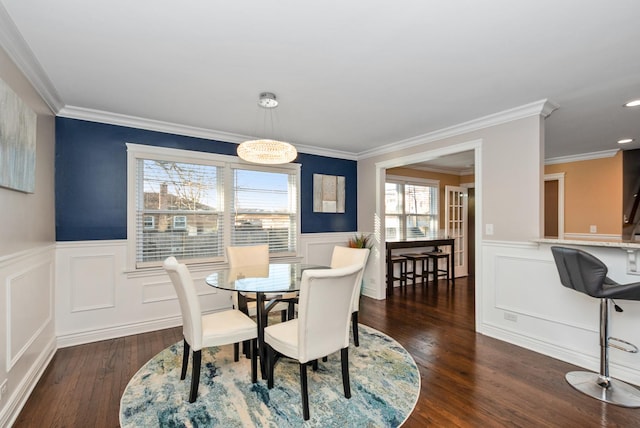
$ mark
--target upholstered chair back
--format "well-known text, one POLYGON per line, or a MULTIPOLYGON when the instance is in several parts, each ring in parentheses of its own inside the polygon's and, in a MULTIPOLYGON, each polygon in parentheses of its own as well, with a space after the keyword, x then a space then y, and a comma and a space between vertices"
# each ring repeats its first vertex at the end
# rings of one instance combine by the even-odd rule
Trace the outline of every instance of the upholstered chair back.
POLYGON ((349 346, 349 327, 355 287, 359 287, 358 279, 362 270, 361 263, 336 269, 308 269, 303 271, 299 295, 298 324, 298 359, 302 364, 325 356, 349 346))
MULTIPOLYGON (((358 286, 361 284, 365 266, 370 252, 370 250, 366 248, 354 248, 338 246, 335 246, 333 250, 330 268, 338 268, 357 264, 362 266, 362 269, 357 280, 358 286)), ((360 302, 359 294, 360 290, 358 287, 356 297, 353 303, 352 311, 359 311, 359 300, 360 302)))
POLYGON ((581 250, 570 248, 553 246, 551 249, 558 271, 562 285, 596 298, 605 297, 603 285, 607 278, 608 267, 601 261, 592 255, 581 250))
POLYGON ((269 265, 269 248, 267 243, 262 245, 246 246, 230 246, 226 248, 228 262, 230 267, 238 267, 256 265, 269 265))
POLYGON ((186 265, 178 263, 177 259, 171 256, 164 261, 163 266, 170 278, 176 291, 178 298, 181 310, 183 322, 183 335, 194 351, 202 350, 202 317, 200 305, 193 281, 186 265))

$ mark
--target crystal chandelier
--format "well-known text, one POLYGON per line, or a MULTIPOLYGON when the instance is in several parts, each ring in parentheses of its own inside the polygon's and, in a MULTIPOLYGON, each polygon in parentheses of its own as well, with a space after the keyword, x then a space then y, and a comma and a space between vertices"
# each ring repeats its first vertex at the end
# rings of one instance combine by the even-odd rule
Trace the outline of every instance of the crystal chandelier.
MULTIPOLYGON (((238 156, 242 159, 249 162, 263 164, 281 164, 293 161, 297 157, 297 152, 294 146, 286 142, 273 139, 257 139, 243 142, 238 146, 237 151, 238 156)), ((273 132, 273 116, 272 112, 278 105, 275 94, 267 92, 262 92, 259 97, 258 106, 263 109, 268 117, 273 132)), ((265 123, 267 118, 265 116, 265 123)))

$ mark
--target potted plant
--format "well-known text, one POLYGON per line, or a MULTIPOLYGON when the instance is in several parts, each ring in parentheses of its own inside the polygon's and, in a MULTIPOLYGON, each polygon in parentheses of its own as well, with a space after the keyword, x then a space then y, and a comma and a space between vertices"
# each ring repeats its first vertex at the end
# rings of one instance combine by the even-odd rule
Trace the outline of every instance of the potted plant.
POLYGON ((371 235, 362 233, 360 234, 356 234, 348 240, 348 246, 351 248, 371 248, 372 246, 371 239, 371 235))

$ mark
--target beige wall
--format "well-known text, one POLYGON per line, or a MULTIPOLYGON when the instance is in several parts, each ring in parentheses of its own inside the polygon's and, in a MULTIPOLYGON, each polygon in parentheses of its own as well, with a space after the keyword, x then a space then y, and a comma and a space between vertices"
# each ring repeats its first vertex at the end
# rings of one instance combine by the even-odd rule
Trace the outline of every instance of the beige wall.
POLYGON ((55 145, 54 118, 44 102, 2 49, 0 49, 0 77, 37 115, 35 191, 32 195, 0 187, 0 309, 0 382, 4 389, 0 403, 0 426, 11 426, 48 363, 56 351, 54 298, 55 246, 54 195, 54 149, 55 145))
MULTIPOLYGON (((565 214, 564 233, 586 234, 590 233, 590 225, 597 225, 597 234, 618 235, 622 234, 622 152, 620 151, 614 157, 549 165, 544 167, 544 174, 565 173, 565 214)), ((444 197, 446 185, 458 186, 467 183, 473 183, 475 179, 474 175, 460 176, 400 167, 387 169, 387 175, 413 177, 436 180, 440 181, 440 220, 444 221, 444 197)))
POLYGON ((54 170, 55 126, 54 117, 47 106, 23 75, 13 63, 4 50, 0 49, 0 78, 32 109, 37 113, 36 168, 35 194, 27 194, 0 187, 0 225, 0 256, 36 246, 40 244, 55 241, 54 202, 54 170))
POLYGON ((545 174, 564 173, 565 197, 565 233, 589 234, 591 225, 597 225, 597 234, 614 235, 621 236, 623 223, 622 180, 622 150, 613 157, 558 164, 544 166, 545 174))
POLYGON ((459 147, 459 151, 469 150, 468 145, 477 142, 481 147, 480 167, 476 163, 476 196, 482 197, 482 222, 494 225, 494 234, 488 239, 503 240, 529 240, 541 237, 542 225, 542 131, 542 121, 540 116, 534 116, 432 142, 358 161, 358 229, 376 231, 374 226, 379 216, 376 212, 376 191, 384 201, 384 186, 377 182, 376 171, 376 164, 400 163, 389 167, 395 167, 428 159, 429 152, 437 152, 453 150, 459 147))
POLYGON ((466 175, 460 176, 460 184, 467 184, 474 183, 475 181, 475 175, 473 174, 468 174, 470 175, 466 175))
MULTIPOLYGON (((384 244, 382 234, 384 203, 384 177, 387 169, 429 160, 437 157, 475 149, 475 174, 476 220, 481 222, 481 240, 475 245, 482 245, 482 240, 529 242, 542 236, 543 132, 543 120, 539 114, 439 140, 426 142, 412 147, 358 161, 358 230, 376 232, 376 242, 370 258, 367 281, 377 287, 378 293, 372 297, 384 298, 384 244), (486 235, 486 224, 492 225, 493 234, 486 235)), ((484 260, 481 267, 476 264, 476 269, 484 267, 484 260)))

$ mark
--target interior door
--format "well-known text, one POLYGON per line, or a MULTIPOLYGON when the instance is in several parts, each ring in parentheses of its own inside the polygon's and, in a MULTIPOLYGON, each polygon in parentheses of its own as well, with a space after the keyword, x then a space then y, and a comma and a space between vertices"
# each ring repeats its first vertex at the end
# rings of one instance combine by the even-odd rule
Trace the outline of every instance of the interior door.
POLYGON ((452 186, 445 186, 445 234, 455 239, 455 254, 453 254, 454 266, 454 273, 455 277, 462 277, 468 275, 467 260, 468 251, 467 244, 467 237, 468 221, 467 216, 468 206, 467 189, 462 187, 452 186))

